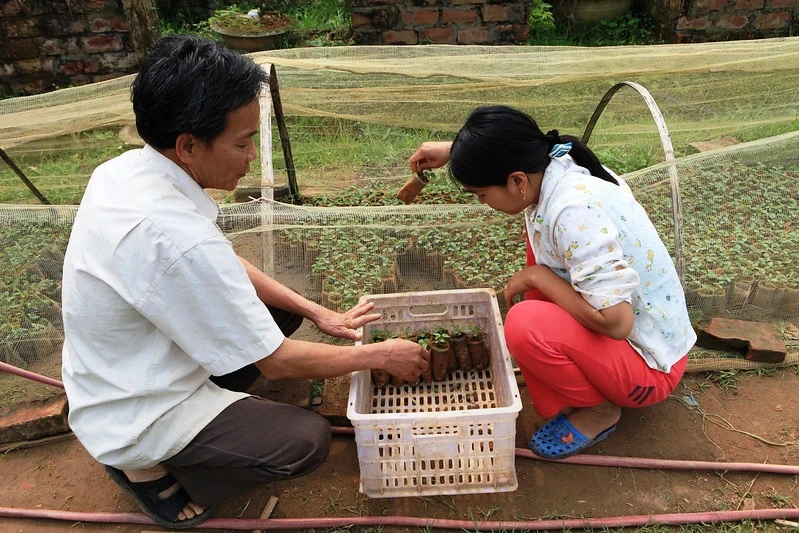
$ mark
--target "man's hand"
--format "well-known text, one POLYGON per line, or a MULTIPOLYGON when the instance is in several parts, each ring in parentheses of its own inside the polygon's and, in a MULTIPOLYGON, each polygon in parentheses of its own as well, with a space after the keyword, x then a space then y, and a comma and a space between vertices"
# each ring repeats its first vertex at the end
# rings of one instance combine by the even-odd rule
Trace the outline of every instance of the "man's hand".
POLYGON ((374 307, 374 303, 370 302, 366 302, 357 305, 344 313, 340 313, 327 309, 314 321, 317 327, 324 333, 331 336, 353 340, 360 340, 361 334, 357 329, 366 324, 382 317, 380 314, 365 314, 374 307))
POLYGON ((415 382, 422 372, 427 370, 429 365, 429 352, 416 342, 400 339, 391 339, 373 345, 382 350, 385 357, 385 362, 380 368, 393 375, 411 382, 415 382))

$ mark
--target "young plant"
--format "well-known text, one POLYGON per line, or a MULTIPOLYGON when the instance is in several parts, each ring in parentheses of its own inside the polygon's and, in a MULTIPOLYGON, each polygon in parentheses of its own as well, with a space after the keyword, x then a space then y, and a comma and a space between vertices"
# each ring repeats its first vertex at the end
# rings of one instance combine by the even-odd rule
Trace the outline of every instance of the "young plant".
POLYGON ((482 328, 476 324, 471 324, 467 327, 466 332, 467 336, 471 339, 476 340, 481 338, 483 334, 482 328))
POLYGON ((374 329, 371 333, 372 342, 381 342, 395 337, 390 331, 382 329, 374 329))
POLYGON ((435 329, 432 334, 432 338, 433 344, 439 346, 446 345, 448 340, 450 339, 450 335, 448 329, 442 326, 435 329))

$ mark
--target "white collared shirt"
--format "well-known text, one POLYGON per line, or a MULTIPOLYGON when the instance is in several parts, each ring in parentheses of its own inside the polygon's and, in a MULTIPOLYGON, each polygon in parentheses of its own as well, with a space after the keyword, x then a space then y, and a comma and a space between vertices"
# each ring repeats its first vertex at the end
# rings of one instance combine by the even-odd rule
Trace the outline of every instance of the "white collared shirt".
POLYGON ((538 204, 525 210, 525 220, 536 262, 547 266, 565 280, 595 308, 601 310, 625 301, 633 305, 634 323, 628 341, 642 356, 651 368, 666 372, 685 355, 697 339, 689 319, 684 293, 671 257, 642 206, 636 201, 628 185, 617 176, 620 187, 596 178, 566 155, 552 160, 545 171, 538 204))
POLYGON ((62 375, 69 402, 69 423, 76 436, 96 460, 118 468, 135 469, 153 466, 178 453, 212 420, 231 403, 248 395, 221 389, 209 381, 209 376, 226 374, 268 356, 282 344, 284 337, 260 299, 230 243, 215 224, 218 207, 196 182, 179 167, 150 146, 125 153, 99 166, 91 177, 75 219, 65 257, 62 293, 65 341, 63 351, 62 375))

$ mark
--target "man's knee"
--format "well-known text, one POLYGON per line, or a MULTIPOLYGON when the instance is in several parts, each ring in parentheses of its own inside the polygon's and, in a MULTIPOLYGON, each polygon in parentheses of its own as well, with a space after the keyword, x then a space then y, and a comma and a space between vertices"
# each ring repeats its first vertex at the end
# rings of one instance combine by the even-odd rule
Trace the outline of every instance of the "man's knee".
POLYGON ((295 464, 297 471, 294 475, 301 475, 315 469, 325 461, 329 454, 331 441, 331 432, 330 423, 323 417, 316 415, 301 424, 297 424, 295 435, 295 448, 297 455, 295 464))

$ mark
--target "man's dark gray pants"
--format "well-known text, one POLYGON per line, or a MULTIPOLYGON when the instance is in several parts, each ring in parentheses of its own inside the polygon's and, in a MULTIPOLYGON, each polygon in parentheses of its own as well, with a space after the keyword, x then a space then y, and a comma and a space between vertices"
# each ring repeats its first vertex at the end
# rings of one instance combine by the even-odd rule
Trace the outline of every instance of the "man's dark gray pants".
MULTIPOLYGON (((331 436, 330 425, 327 420, 309 410, 256 397, 251 397, 234 402, 204 428, 183 450, 162 464, 185 489, 193 501, 203 506, 214 505, 237 494, 271 482, 305 475, 318 467, 328 456, 331 436)), ((246 391, 261 373, 254 365, 249 365, 231 374, 211 377, 211 381, 229 390, 246 391)), ((268 307, 284 335, 288 337, 298 329, 302 322, 302 317, 276 308, 268 307)))

